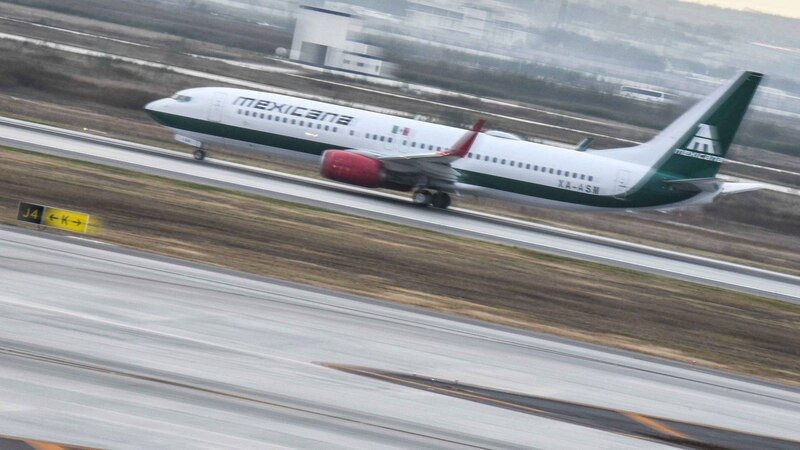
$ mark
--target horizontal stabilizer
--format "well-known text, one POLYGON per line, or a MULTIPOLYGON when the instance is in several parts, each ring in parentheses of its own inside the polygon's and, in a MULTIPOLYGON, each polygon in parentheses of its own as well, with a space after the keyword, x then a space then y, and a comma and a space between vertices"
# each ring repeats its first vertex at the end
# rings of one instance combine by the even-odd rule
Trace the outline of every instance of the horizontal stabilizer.
POLYGON ((768 188, 764 184, 755 182, 726 182, 723 184, 722 193, 723 195, 732 194, 751 191, 764 189, 768 188))
POLYGON ((666 181, 666 183, 675 189, 683 192, 710 193, 716 193, 724 195, 758 190, 766 188, 764 184, 756 182, 726 182, 717 178, 707 178, 703 179, 681 180, 674 180, 666 181))
POLYGON ((674 180, 665 181, 666 184, 679 191, 688 192, 715 192, 721 189, 724 183, 722 181, 715 178, 704 178, 702 179, 674 180))

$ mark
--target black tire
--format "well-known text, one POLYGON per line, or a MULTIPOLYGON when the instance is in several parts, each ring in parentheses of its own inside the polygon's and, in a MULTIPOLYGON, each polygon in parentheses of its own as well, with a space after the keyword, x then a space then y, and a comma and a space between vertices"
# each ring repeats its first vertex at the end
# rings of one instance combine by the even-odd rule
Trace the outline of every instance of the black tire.
POLYGON ((448 193, 442 192, 436 192, 432 197, 432 205, 437 208, 444 209, 448 208, 451 203, 451 198, 448 193))
POLYGON ((193 154, 194 159, 200 161, 200 160, 204 160, 206 156, 206 152, 202 149, 197 149, 193 154))

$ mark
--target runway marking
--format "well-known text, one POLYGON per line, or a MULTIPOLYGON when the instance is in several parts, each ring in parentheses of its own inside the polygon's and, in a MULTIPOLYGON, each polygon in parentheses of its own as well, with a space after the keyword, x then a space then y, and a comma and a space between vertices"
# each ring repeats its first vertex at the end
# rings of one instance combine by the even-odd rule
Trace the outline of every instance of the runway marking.
POLYGON ((637 413, 628 411, 620 411, 621 414, 651 429, 672 437, 683 439, 689 439, 689 437, 655 420, 637 413))
POLYGON ((68 444, 59 444, 51 442, 47 442, 13 436, 4 435, 0 435, 0 449, 13 448, 17 448, 21 449, 30 447, 35 450, 93 450, 92 448, 68 444))
POLYGON ((67 448, 60 445, 49 443, 31 440, 24 440, 24 442, 32 447, 37 450, 64 450, 67 448))
MULTIPOLYGON (((344 365, 321 363, 321 365, 327 367, 342 371, 360 374, 372 377, 386 379, 399 384, 414 386, 426 390, 450 394, 449 390, 425 384, 391 376, 383 373, 368 370, 344 365)), ((473 398, 482 402, 503 405, 515 409, 519 409, 532 412, 539 414, 547 414, 546 411, 511 402, 508 402, 477 394, 461 391, 458 392, 459 397, 473 398)))
POLYGON ((413 374, 385 371, 364 367, 330 363, 318 363, 322 366, 358 375, 469 401, 474 401, 511 410, 538 415, 545 418, 651 441, 705 448, 748 449, 752 448, 797 449, 800 442, 712 426, 656 417, 650 417, 634 412, 521 393, 505 391, 413 374), (685 434, 672 428, 666 424, 684 427, 685 434), (654 434, 642 429, 641 425, 659 433, 654 434))

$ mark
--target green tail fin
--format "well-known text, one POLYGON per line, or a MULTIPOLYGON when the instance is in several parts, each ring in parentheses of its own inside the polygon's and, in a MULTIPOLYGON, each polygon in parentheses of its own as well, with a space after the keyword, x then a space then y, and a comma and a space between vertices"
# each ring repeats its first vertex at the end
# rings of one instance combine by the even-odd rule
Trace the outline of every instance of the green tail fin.
POLYGON ((764 75, 753 72, 744 72, 696 105, 646 145, 663 145, 669 150, 664 156, 658 169, 661 174, 674 179, 694 179, 713 178, 717 173, 727 153, 758 86, 764 75))

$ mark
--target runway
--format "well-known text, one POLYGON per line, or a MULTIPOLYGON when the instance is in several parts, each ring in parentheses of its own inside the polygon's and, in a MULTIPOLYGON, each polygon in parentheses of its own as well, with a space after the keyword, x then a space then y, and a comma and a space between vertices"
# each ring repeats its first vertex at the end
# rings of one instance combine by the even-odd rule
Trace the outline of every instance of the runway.
POLYGON ((361 376, 322 365, 369 367, 394 373, 418 374, 486 388, 628 412, 636 415, 787 440, 799 441, 800 391, 616 351, 354 297, 119 249, 99 243, 0 227, 0 407, 0 435, 87 447, 140 448, 569 448, 665 448, 660 443, 361 376))
POLYGON ((342 212, 455 235, 463 236, 632 269, 769 297, 800 305, 800 277, 654 248, 462 209, 444 211, 414 207, 407 199, 364 189, 265 170, 212 159, 199 163, 187 154, 5 118, 0 120, 0 144, 32 151, 99 163, 167 177, 285 200, 342 212))

